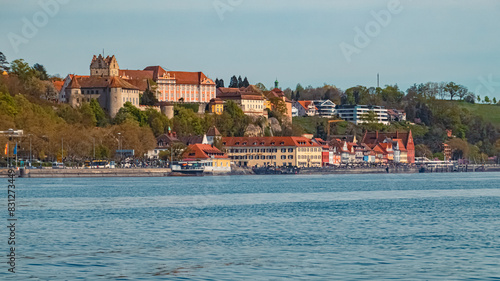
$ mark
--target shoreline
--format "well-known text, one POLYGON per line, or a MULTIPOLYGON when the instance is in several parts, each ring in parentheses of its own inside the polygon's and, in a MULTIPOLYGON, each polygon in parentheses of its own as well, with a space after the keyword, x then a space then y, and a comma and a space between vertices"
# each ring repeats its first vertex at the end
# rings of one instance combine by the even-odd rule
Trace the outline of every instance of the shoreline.
MULTIPOLYGON (((168 177, 172 171, 168 168, 131 168, 101 169, 48 169, 26 169, 22 176, 19 169, 16 175, 21 178, 81 178, 116 177, 168 177)), ((359 168, 302 168, 299 175, 320 175, 343 174, 406 174, 419 173, 420 167, 390 167, 388 172, 385 167, 361 167, 359 168)), ((425 173, 454 173, 495 172, 500 172, 500 166, 482 166, 478 165, 470 167, 467 171, 455 171, 440 169, 426 169, 425 173)), ((248 168, 236 167, 231 173, 204 173, 203 176, 256 175, 248 168)), ((7 169, 3 167, 0 171, 0 178, 7 178, 7 169)))

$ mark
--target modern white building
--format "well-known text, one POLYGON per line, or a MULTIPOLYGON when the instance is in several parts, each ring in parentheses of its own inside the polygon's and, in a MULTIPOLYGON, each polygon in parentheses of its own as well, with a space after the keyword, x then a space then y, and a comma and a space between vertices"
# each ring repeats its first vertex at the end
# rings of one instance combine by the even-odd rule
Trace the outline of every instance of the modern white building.
POLYGON ((376 116, 377 122, 387 125, 389 124, 387 109, 381 106, 357 105, 344 105, 342 106, 337 106, 336 111, 337 115, 342 119, 353 123, 357 125, 367 122, 362 118, 371 111, 375 112, 376 116))
POLYGON ((336 104, 334 103, 330 100, 314 100, 312 101, 317 110, 317 116, 329 118, 334 117, 336 113, 336 104))

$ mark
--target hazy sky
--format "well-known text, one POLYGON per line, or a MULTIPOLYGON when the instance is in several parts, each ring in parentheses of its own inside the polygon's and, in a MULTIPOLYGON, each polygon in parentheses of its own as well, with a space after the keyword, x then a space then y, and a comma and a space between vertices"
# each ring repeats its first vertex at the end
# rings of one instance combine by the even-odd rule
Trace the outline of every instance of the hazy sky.
POLYGON ((397 84, 405 91, 412 83, 451 81, 464 85, 481 96, 500 97, 500 1, 431 0, 358 0, 340 1, 324 0, 310 1, 288 0, 212 0, 86 1, 64 0, 16 1, 0 0, 0 51, 4 53, 9 61, 22 57, 31 64, 42 63, 51 74, 64 76, 69 73, 88 74, 90 61, 95 53, 115 54, 121 69, 141 69, 150 65, 160 65, 168 70, 189 71, 202 71, 212 78, 223 78, 227 84, 233 74, 247 76, 251 83, 263 82, 268 88, 277 77, 281 86, 295 88, 296 84, 321 86, 325 83, 335 85, 343 89, 357 85, 376 86, 376 74, 380 73, 380 85, 397 84))

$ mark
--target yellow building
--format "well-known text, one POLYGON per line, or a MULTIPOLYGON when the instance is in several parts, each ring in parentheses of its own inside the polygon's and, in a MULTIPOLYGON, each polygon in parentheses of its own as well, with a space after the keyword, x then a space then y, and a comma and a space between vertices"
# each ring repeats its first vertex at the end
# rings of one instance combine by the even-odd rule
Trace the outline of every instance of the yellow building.
POLYGON ((252 167, 255 166, 286 166, 311 167, 321 167, 322 163, 322 147, 306 137, 223 137, 222 143, 229 157, 235 165, 252 167))
POLYGON ((204 168, 206 172, 231 172, 231 162, 227 155, 215 147, 207 144, 194 144, 189 146, 186 150, 183 155, 183 161, 196 161, 201 163, 204 168))
POLYGON ((267 115, 267 112, 265 110, 265 99, 260 95, 250 91, 248 91, 244 88, 223 88, 221 87, 217 89, 217 98, 226 101, 230 100, 236 103, 242 110, 246 115, 261 116, 267 115))
POLYGON ((224 109, 224 102, 222 99, 218 98, 213 98, 215 99, 211 99, 209 103, 209 111, 210 113, 214 113, 218 115, 220 115, 223 113, 224 109))

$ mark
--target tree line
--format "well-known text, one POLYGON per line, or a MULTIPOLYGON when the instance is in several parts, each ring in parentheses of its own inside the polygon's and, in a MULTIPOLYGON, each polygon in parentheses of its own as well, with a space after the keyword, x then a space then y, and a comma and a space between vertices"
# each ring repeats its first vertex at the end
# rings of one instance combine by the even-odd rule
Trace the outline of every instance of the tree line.
MULTIPOLYGON (((236 77, 236 75, 233 75, 230 80, 230 82, 228 86, 230 88, 237 88, 248 87, 250 84, 246 76, 243 80, 241 76, 236 77)), ((215 83, 217 88, 224 87, 225 87, 224 81, 225 80, 216 78, 215 83)))

